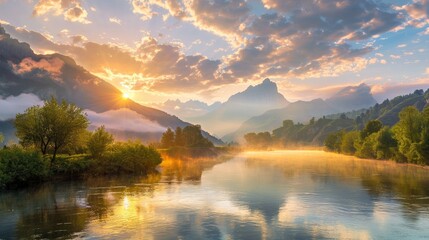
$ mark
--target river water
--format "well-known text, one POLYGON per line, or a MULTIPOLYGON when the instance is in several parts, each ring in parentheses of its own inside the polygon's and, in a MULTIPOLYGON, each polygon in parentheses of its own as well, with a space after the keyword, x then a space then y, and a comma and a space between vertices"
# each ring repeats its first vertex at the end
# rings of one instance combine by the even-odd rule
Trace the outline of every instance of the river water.
POLYGON ((96 239, 410 239, 429 239, 429 169, 415 166, 399 165, 389 162, 365 160, 319 151, 273 151, 269 152, 245 152, 232 157, 210 158, 165 158, 160 168, 161 173, 142 177, 93 178, 83 181, 49 183, 36 187, 0 193, 0 239, 12 239, 23 238, 32 239, 55 238, 66 239, 73 238, 96 239))

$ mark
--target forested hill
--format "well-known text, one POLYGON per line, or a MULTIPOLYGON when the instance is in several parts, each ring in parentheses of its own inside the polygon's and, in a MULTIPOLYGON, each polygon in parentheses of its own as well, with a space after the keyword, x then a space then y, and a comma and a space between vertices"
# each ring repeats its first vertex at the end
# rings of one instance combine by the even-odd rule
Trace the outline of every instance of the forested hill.
POLYGON ((256 147, 266 147, 272 145, 282 146, 301 145, 322 145, 326 138, 329 134, 343 130, 349 131, 362 129, 369 120, 380 120, 385 126, 392 126, 398 122, 399 118, 399 112, 406 107, 411 106, 415 106, 420 112, 429 103, 429 88, 426 92, 422 90, 417 90, 410 94, 396 97, 391 100, 386 100, 380 104, 376 104, 371 108, 351 112, 328 115, 318 119, 312 119, 308 124, 296 123, 290 120, 284 120, 282 126, 273 130, 272 134, 268 137, 268 133, 261 134, 249 133, 245 135, 247 143, 256 147))
POLYGON ((380 120, 383 124, 388 126, 392 126, 397 123, 399 119, 398 115, 400 111, 404 108, 408 106, 415 106, 420 112, 429 102, 429 89, 425 91, 420 89, 421 90, 416 90, 408 95, 398 96, 392 99, 391 100, 387 99, 380 104, 376 104, 369 109, 336 114, 326 116, 326 118, 333 119, 338 119, 343 113, 348 118, 355 119, 360 129, 370 120, 380 120))

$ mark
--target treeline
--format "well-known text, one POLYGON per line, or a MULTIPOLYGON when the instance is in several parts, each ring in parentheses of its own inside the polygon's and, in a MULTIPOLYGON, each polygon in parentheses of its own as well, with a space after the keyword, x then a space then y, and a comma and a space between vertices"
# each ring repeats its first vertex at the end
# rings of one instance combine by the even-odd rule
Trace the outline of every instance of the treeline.
POLYGON ((326 138, 325 143, 326 148, 330 151, 352 155, 362 158, 379 159, 388 159, 400 162, 429 165, 429 106, 425 107, 421 112, 414 106, 409 106, 402 109, 399 114, 399 121, 393 127, 383 126, 382 122, 378 120, 369 121, 361 131, 338 131, 331 134, 326 138))
POLYGON ((168 128, 166 132, 163 133, 160 144, 162 148, 182 147, 191 148, 209 148, 214 147, 213 143, 203 136, 201 132, 201 125, 190 125, 183 128, 177 127, 174 132, 172 129, 168 128))
POLYGON ((356 125, 354 120, 347 118, 344 114, 338 119, 328 119, 324 117, 318 119, 312 118, 307 124, 295 123, 291 120, 284 120, 282 126, 272 131, 272 134, 268 132, 254 133, 249 133, 243 136, 248 147, 256 149, 266 149, 271 147, 278 148, 284 148, 298 146, 319 146, 323 145, 324 139, 332 132, 342 129, 353 129, 356 125))
POLYGON ((155 148, 146 146, 137 141, 121 142, 116 142, 111 134, 102 126, 91 132, 87 130, 89 122, 83 110, 64 101, 59 103, 54 97, 44 102, 44 106, 35 106, 28 108, 23 114, 17 114, 15 122, 16 134, 20 140, 19 144, 7 146, 0 150, 0 189, 42 181, 54 177, 72 177, 81 176, 86 174, 97 175, 129 173, 140 174, 153 170, 162 160, 161 156, 155 148))

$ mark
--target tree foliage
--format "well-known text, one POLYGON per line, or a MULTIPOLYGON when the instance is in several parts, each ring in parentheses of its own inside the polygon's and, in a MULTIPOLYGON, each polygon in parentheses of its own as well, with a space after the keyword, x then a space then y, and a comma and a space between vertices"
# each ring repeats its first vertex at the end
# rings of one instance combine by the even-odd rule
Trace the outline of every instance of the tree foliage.
POLYGON ((97 158, 101 157, 106 151, 109 146, 110 145, 114 142, 114 138, 113 138, 112 134, 111 134, 105 130, 105 126, 103 125, 95 130, 91 135, 87 144, 89 153, 94 157, 97 158))
POLYGON ((43 155, 49 152, 53 154, 51 162, 55 161, 56 155, 59 150, 69 144, 73 144, 76 140, 76 135, 78 135, 88 127, 89 122, 82 110, 73 104, 70 104, 65 101, 58 103, 56 99, 53 97, 49 100, 44 102, 44 106, 33 106, 27 109, 24 113, 16 115, 15 124, 17 137, 21 140, 21 143, 25 146, 31 145, 39 148, 43 155))
POLYGON ((174 133, 169 127, 163 134, 161 140, 161 146, 165 148, 178 147, 199 148, 203 148, 214 147, 213 143, 206 138, 202 135, 201 127, 198 125, 190 125, 183 128, 177 127, 174 133))
POLYGON ((161 142, 161 146, 165 148, 169 148, 174 146, 175 144, 175 134, 169 127, 166 132, 162 135, 161 142))
POLYGON ((272 145, 273 140, 271 134, 268 132, 262 132, 258 133, 249 133, 244 136, 244 140, 245 139, 248 146, 252 148, 261 149, 266 149, 270 146, 272 145))
MULTIPOLYGON (((347 154, 351 154, 361 158, 384 159, 391 159, 400 162, 405 162, 419 164, 429 164, 429 105, 420 112, 415 106, 409 106, 402 109, 399 114, 399 121, 391 128, 382 125, 380 121, 376 120, 372 121, 368 121, 362 131, 352 131, 345 134, 341 139, 341 146, 340 151, 338 151, 337 144, 340 138, 337 132, 331 134, 326 138, 325 143, 327 150, 339 152, 347 154)), ((419 92, 414 94, 421 94, 419 92)))

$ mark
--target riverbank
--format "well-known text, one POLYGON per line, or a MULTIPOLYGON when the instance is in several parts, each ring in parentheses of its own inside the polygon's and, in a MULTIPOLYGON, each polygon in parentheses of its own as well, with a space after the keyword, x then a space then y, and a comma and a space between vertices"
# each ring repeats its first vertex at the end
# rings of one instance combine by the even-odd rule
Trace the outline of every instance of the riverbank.
POLYGON ((119 145, 102 156, 94 157, 89 154, 77 154, 73 155, 63 154, 58 155, 55 162, 51 164, 51 158, 47 155, 44 156, 37 152, 32 150, 27 150, 16 146, 0 150, 0 190, 5 189, 15 189, 39 184, 44 182, 57 181, 70 181, 100 176, 117 176, 121 175, 138 176, 143 176, 157 172, 156 167, 160 165, 163 159, 168 158, 192 159, 215 158, 225 155, 233 155, 241 150, 236 148, 224 147, 202 148, 191 148, 179 147, 168 149, 156 149, 144 146, 138 143, 130 143, 119 145))

